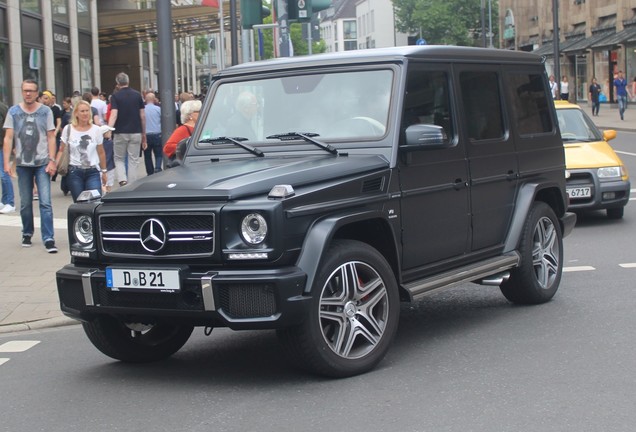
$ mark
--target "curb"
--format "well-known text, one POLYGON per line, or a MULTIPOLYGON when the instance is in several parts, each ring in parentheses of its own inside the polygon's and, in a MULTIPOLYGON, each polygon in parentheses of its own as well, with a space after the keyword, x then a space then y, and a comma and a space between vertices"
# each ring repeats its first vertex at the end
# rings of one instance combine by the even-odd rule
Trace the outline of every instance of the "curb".
POLYGON ((31 330, 39 330, 48 328, 65 326, 79 324, 79 321, 64 316, 45 319, 20 323, 11 324, 0 326, 0 334, 19 332, 31 330))

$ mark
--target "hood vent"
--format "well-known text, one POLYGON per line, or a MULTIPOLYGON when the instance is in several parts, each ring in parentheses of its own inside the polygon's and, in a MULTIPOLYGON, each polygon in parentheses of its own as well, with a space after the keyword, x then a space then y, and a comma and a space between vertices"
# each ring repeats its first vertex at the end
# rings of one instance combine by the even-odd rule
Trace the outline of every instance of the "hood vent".
POLYGON ((362 193, 365 193, 378 192, 382 190, 384 181, 384 177, 379 177, 377 178, 365 181, 362 186, 362 193))

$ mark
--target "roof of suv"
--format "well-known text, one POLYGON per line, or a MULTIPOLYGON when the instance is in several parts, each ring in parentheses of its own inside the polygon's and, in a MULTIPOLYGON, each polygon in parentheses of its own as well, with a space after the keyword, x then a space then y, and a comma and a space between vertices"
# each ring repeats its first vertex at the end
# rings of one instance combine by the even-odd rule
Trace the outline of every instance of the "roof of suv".
POLYGON ((274 69, 281 69, 319 66, 325 64, 340 64, 390 62, 401 62, 407 58, 418 59, 425 59, 431 61, 457 61, 482 63, 486 62, 501 63, 533 63, 540 64, 544 62, 544 58, 535 54, 520 51, 454 46, 428 45, 430 46, 408 46, 359 50, 294 57, 287 57, 241 64, 219 71, 216 76, 221 76, 239 73, 270 71, 274 69))

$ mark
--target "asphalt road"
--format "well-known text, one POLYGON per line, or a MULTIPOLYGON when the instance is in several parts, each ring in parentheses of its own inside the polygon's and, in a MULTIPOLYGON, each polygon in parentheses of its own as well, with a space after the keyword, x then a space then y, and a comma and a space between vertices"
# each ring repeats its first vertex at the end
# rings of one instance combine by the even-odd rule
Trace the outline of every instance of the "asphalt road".
MULTIPOLYGON (((208 338, 199 328, 183 349, 169 360, 149 365, 127 365, 110 360, 92 347, 78 326, 0 335, 0 431, 193 431, 563 431, 631 431, 636 421, 636 322, 634 318, 636 267, 636 205, 632 200, 622 221, 609 221, 601 211, 581 217, 572 235, 565 239, 565 270, 560 290, 549 304, 525 307, 508 304, 497 288, 466 284, 403 306, 398 337, 385 360, 373 372, 349 379, 329 380, 307 375, 289 367, 273 332, 236 332, 216 328, 208 338)), ((623 132, 612 143, 636 176, 636 134, 623 132)))

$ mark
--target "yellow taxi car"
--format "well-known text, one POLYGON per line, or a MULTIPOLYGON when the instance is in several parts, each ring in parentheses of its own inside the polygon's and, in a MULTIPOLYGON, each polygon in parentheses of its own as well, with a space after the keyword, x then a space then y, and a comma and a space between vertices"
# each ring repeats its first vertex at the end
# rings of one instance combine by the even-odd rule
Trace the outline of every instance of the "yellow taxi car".
POLYGON ((564 101, 555 101, 555 105, 561 134, 565 149, 566 169, 566 189, 570 200, 569 211, 581 211, 605 209, 609 219, 619 219, 623 217, 624 207, 629 202, 630 188, 630 182, 627 170, 619 157, 607 142, 616 137, 616 130, 606 130, 601 132, 583 110, 577 105, 564 101))

